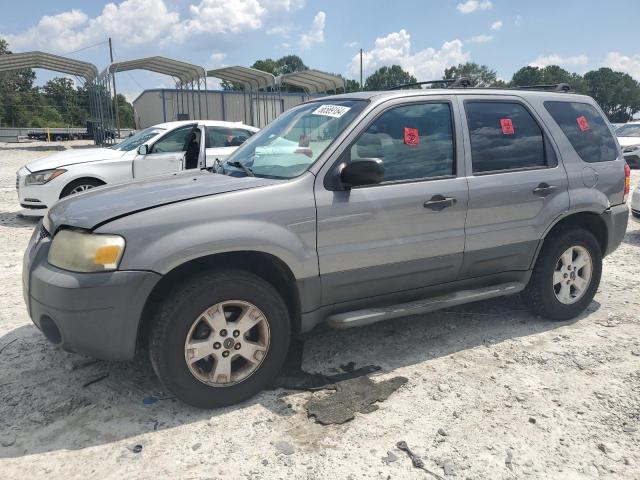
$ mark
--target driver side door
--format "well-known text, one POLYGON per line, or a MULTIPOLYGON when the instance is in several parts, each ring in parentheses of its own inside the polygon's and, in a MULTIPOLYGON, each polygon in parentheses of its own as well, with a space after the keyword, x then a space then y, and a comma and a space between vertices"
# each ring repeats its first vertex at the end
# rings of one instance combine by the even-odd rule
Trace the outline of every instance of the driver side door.
POLYGON ((176 128, 163 136, 152 145, 147 155, 137 155, 133 162, 133 177, 137 179, 178 172, 184 169, 184 159, 188 142, 194 129, 198 127, 194 123, 176 128))

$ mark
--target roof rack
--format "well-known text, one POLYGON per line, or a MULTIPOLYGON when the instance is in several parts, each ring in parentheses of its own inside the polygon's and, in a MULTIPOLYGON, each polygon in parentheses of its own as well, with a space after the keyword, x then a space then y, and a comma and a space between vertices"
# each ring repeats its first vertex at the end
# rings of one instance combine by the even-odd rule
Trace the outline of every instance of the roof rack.
POLYGON ((396 90, 416 86, 438 84, 444 84, 446 88, 459 87, 466 88, 471 86, 471 80, 467 77, 461 77, 453 79, 443 79, 424 81, 398 85, 387 89, 388 90, 396 90))
POLYGON ((572 87, 567 83, 559 83, 557 84, 541 85, 519 86, 513 87, 514 89, 533 90, 548 90, 560 92, 565 92, 565 93, 573 91, 572 87))

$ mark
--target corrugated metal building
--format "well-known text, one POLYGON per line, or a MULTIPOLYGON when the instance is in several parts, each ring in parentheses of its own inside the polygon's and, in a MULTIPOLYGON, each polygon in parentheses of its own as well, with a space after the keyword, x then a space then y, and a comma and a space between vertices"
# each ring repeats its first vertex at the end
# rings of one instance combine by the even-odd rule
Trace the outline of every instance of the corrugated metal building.
POLYGON ((241 121, 262 128, 281 113, 313 97, 305 93, 271 92, 262 92, 250 94, 239 91, 210 90, 206 91, 170 89, 150 89, 142 92, 133 102, 136 124, 137 128, 143 128, 160 123, 177 120, 196 119, 205 119, 231 121, 241 121))

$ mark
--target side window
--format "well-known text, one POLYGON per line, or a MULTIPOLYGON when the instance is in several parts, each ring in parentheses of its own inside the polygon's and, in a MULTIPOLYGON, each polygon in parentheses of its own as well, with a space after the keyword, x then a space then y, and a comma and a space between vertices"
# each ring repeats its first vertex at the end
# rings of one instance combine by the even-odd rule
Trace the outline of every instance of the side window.
POLYGON ((615 141, 606 122, 595 108, 591 104, 577 102, 555 101, 545 101, 544 106, 562 130, 581 159, 586 162, 602 162, 615 160, 618 155, 615 141))
POLYGON ((187 142, 189 136, 193 130, 194 125, 187 125, 189 126, 180 127, 170 132, 157 141, 153 146, 151 153, 157 153, 180 152, 186 150, 187 142))
POLYGON ((206 127, 206 148, 234 147, 242 144, 254 133, 244 129, 236 128, 214 127, 206 127))
POLYGON ((453 128, 451 108, 449 103, 424 103, 393 108, 379 116, 359 138, 351 148, 350 153, 351 160, 363 158, 378 158, 383 160, 385 171, 385 181, 398 181, 451 175, 455 174, 453 128))
POLYGON ((530 114, 521 104, 504 102, 464 101, 471 143, 472 168, 474 173, 545 166, 546 162, 544 138, 540 127, 530 114))

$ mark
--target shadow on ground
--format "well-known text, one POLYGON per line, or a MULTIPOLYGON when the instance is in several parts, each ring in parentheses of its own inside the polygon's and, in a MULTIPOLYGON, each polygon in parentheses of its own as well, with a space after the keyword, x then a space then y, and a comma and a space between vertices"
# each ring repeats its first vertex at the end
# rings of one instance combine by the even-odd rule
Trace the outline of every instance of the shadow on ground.
MULTIPOLYGON (((264 391, 250 400, 234 406, 210 411, 196 409, 171 398, 163 389, 146 358, 127 363, 113 363, 97 361, 51 348, 39 331, 34 326, 22 326, 0 337, 0 430, 3 442, 13 444, 0 449, 0 458, 12 458, 43 452, 80 449, 126 439, 150 432, 184 425, 239 411, 258 404, 279 416, 286 417, 295 414, 283 399, 290 392, 285 390, 264 391), (143 401, 150 397, 159 400, 149 405, 143 401), (29 450, 21 440, 31 439, 29 450)), ((525 310, 518 297, 514 296, 472 304, 419 317, 414 317, 343 331, 320 327, 310 334, 305 341, 303 367, 306 371, 333 374, 340 371, 339 366, 351 362, 357 366, 380 365, 383 373, 468 349, 485 344, 495 344, 505 340, 537 334, 569 323, 548 322, 534 317, 525 310)), ((587 313, 599 309, 599 303, 593 302, 587 313)))
POLYGON ((8 212, 0 211, 0 227, 19 228, 34 228, 40 219, 42 217, 25 217, 20 215, 15 212, 8 212))

